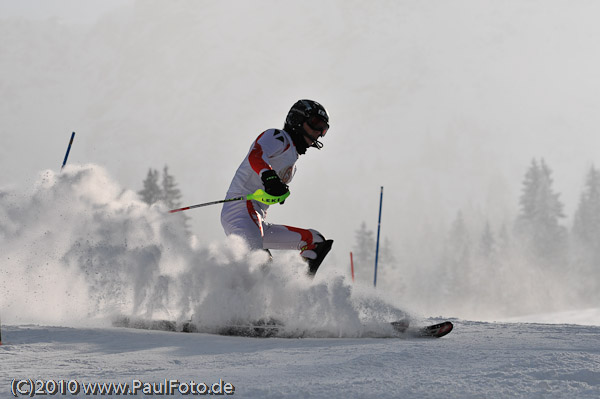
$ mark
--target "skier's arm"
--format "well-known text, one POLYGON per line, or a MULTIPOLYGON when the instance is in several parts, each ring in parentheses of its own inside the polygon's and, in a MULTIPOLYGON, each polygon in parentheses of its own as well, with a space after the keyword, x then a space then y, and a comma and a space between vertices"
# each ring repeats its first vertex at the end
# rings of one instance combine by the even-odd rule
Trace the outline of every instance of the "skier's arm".
POLYGON ((281 196, 289 192, 287 184, 283 183, 268 161, 269 157, 274 155, 284 149, 284 142, 275 139, 272 131, 266 131, 257 138, 252 148, 248 157, 252 168, 260 177, 267 193, 274 196, 281 196))
POLYGON ((264 140, 263 138, 267 132, 263 132, 255 141, 252 147, 248 156, 248 159, 253 170, 260 176, 263 171, 268 170, 272 170, 271 166, 268 162, 268 152, 273 151, 273 145, 268 145, 270 140, 264 140))

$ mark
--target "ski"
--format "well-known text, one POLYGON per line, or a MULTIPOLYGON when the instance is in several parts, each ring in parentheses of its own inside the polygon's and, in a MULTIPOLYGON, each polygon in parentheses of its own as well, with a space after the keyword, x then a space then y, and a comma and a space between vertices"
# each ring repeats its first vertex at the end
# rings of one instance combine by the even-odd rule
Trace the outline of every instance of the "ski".
POLYGON ((135 318, 131 318, 127 316, 120 316, 113 319, 112 323, 113 327, 131 328, 136 329, 191 333, 198 333, 203 332, 221 335, 248 337, 265 338, 279 336, 278 334, 284 325, 273 319, 262 319, 252 322, 245 322, 233 323, 207 331, 201 330, 192 321, 179 322, 168 320, 150 320, 135 318))
POLYGON ((405 334, 410 336, 428 338, 440 338, 450 333, 453 329, 453 324, 449 321, 444 321, 444 322, 417 328, 410 328, 410 324, 408 320, 401 320, 390 323, 395 331, 401 334, 405 334))
MULTIPOLYGON (((283 328, 283 324, 274 319, 268 318, 270 319, 260 319, 251 323, 234 323, 217 329, 216 333, 220 335, 233 336, 247 337, 266 338, 278 336, 281 328, 283 328)), ((180 331, 188 333, 196 333, 200 331, 194 323, 190 322, 184 322, 180 331)))
MULTIPOLYGON (((153 320, 133 319, 129 317, 123 316, 113 320, 113 326, 118 327, 188 333, 210 333, 227 336, 259 338, 270 338, 274 337, 285 338, 320 337, 326 337, 328 334, 309 333, 302 331, 285 331, 285 324, 273 318, 265 318, 250 322, 233 323, 207 331, 199 329, 197 325, 190 321, 180 322, 165 320, 153 320)), ((396 333, 396 337, 419 338, 440 338, 450 333, 453 329, 453 324, 449 321, 422 327, 410 327, 410 321, 405 319, 390 323, 396 333)))
POLYGON ((444 322, 440 323, 421 328, 419 332, 423 337, 430 337, 439 338, 444 336, 450 333, 453 329, 453 323, 447 321, 444 322))

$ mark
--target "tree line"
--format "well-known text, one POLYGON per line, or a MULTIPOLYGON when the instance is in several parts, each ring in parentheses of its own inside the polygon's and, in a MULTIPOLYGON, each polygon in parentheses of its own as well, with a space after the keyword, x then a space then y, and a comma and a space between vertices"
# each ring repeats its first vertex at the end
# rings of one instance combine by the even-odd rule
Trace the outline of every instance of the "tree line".
MULTIPOLYGON (((432 301, 432 306, 446 305, 449 309, 468 306, 473 312, 478 308, 491 308, 508 313, 524 313, 597 305, 600 301, 600 170, 593 166, 588 170, 582 192, 570 226, 565 223, 564 205, 553 186, 552 170, 544 160, 533 159, 524 176, 518 202, 519 210, 514 220, 506 220, 496 227, 488 219, 458 211, 446 233, 430 235, 421 243, 417 254, 397 256, 389 244, 380 251, 381 274, 388 272, 387 287, 399 295, 421 295, 424 302, 432 301), (433 287, 437 290, 435 297, 424 294, 433 287), (405 284, 409 275, 411 284, 405 284)), ((356 258, 365 263, 372 274, 375 243, 372 232, 363 223, 355 233, 356 240, 353 250, 356 258)))
MULTIPOLYGON (((143 188, 137 193, 141 200, 149 205, 151 205, 161 201, 170 209, 180 208, 182 206, 180 202, 182 195, 174 176, 169 173, 168 166, 163 166, 162 177, 157 169, 150 168, 143 182, 143 188)), ((190 217, 180 212, 173 216, 182 218, 187 233, 190 234, 189 221, 190 217)))

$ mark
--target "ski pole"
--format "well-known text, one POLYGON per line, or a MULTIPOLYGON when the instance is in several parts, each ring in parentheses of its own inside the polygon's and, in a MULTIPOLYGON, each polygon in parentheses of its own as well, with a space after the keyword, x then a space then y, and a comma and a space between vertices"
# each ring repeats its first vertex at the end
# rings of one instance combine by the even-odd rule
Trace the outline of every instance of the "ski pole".
POLYGON ((268 194, 261 189, 259 189, 253 193, 243 196, 221 200, 198 204, 185 207, 177 209, 170 210, 169 213, 173 213, 187 210, 195 208, 207 206, 222 203, 234 201, 247 200, 255 200, 269 205, 282 202, 290 195, 289 191, 285 194, 281 196, 273 196, 268 194))
POLYGON ((380 236, 381 216, 382 210, 383 190, 383 186, 381 186, 380 197, 379 211, 378 226, 377 234, 376 249, 375 257, 374 276, 374 287, 376 287, 377 279, 377 269, 378 265, 379 247, 380 236))
POLYGON ((70 151, 75 135, 75 132, 73 132, 71 136, 63 163, 61 167, 61 172, 62 170, 66 164, 70 151))

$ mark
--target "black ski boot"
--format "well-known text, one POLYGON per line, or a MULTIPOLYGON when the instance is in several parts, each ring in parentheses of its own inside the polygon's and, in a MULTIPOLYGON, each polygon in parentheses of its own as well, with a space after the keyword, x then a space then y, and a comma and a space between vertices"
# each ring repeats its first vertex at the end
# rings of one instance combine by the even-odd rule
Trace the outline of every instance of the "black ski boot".
POLYGON ((313 250, 317 255, 316 259, 305 258, 309 266, 308 276, 314 277, 319 267, 328 253, 331 249, 334 240, 326 240, 316 244, 313 250))
POLYGON ((273 261, 273 257, 271 251, 268 249, 262 249, 268 254, 268 258, 267 261, 265 265, 270 265, 273 261))

